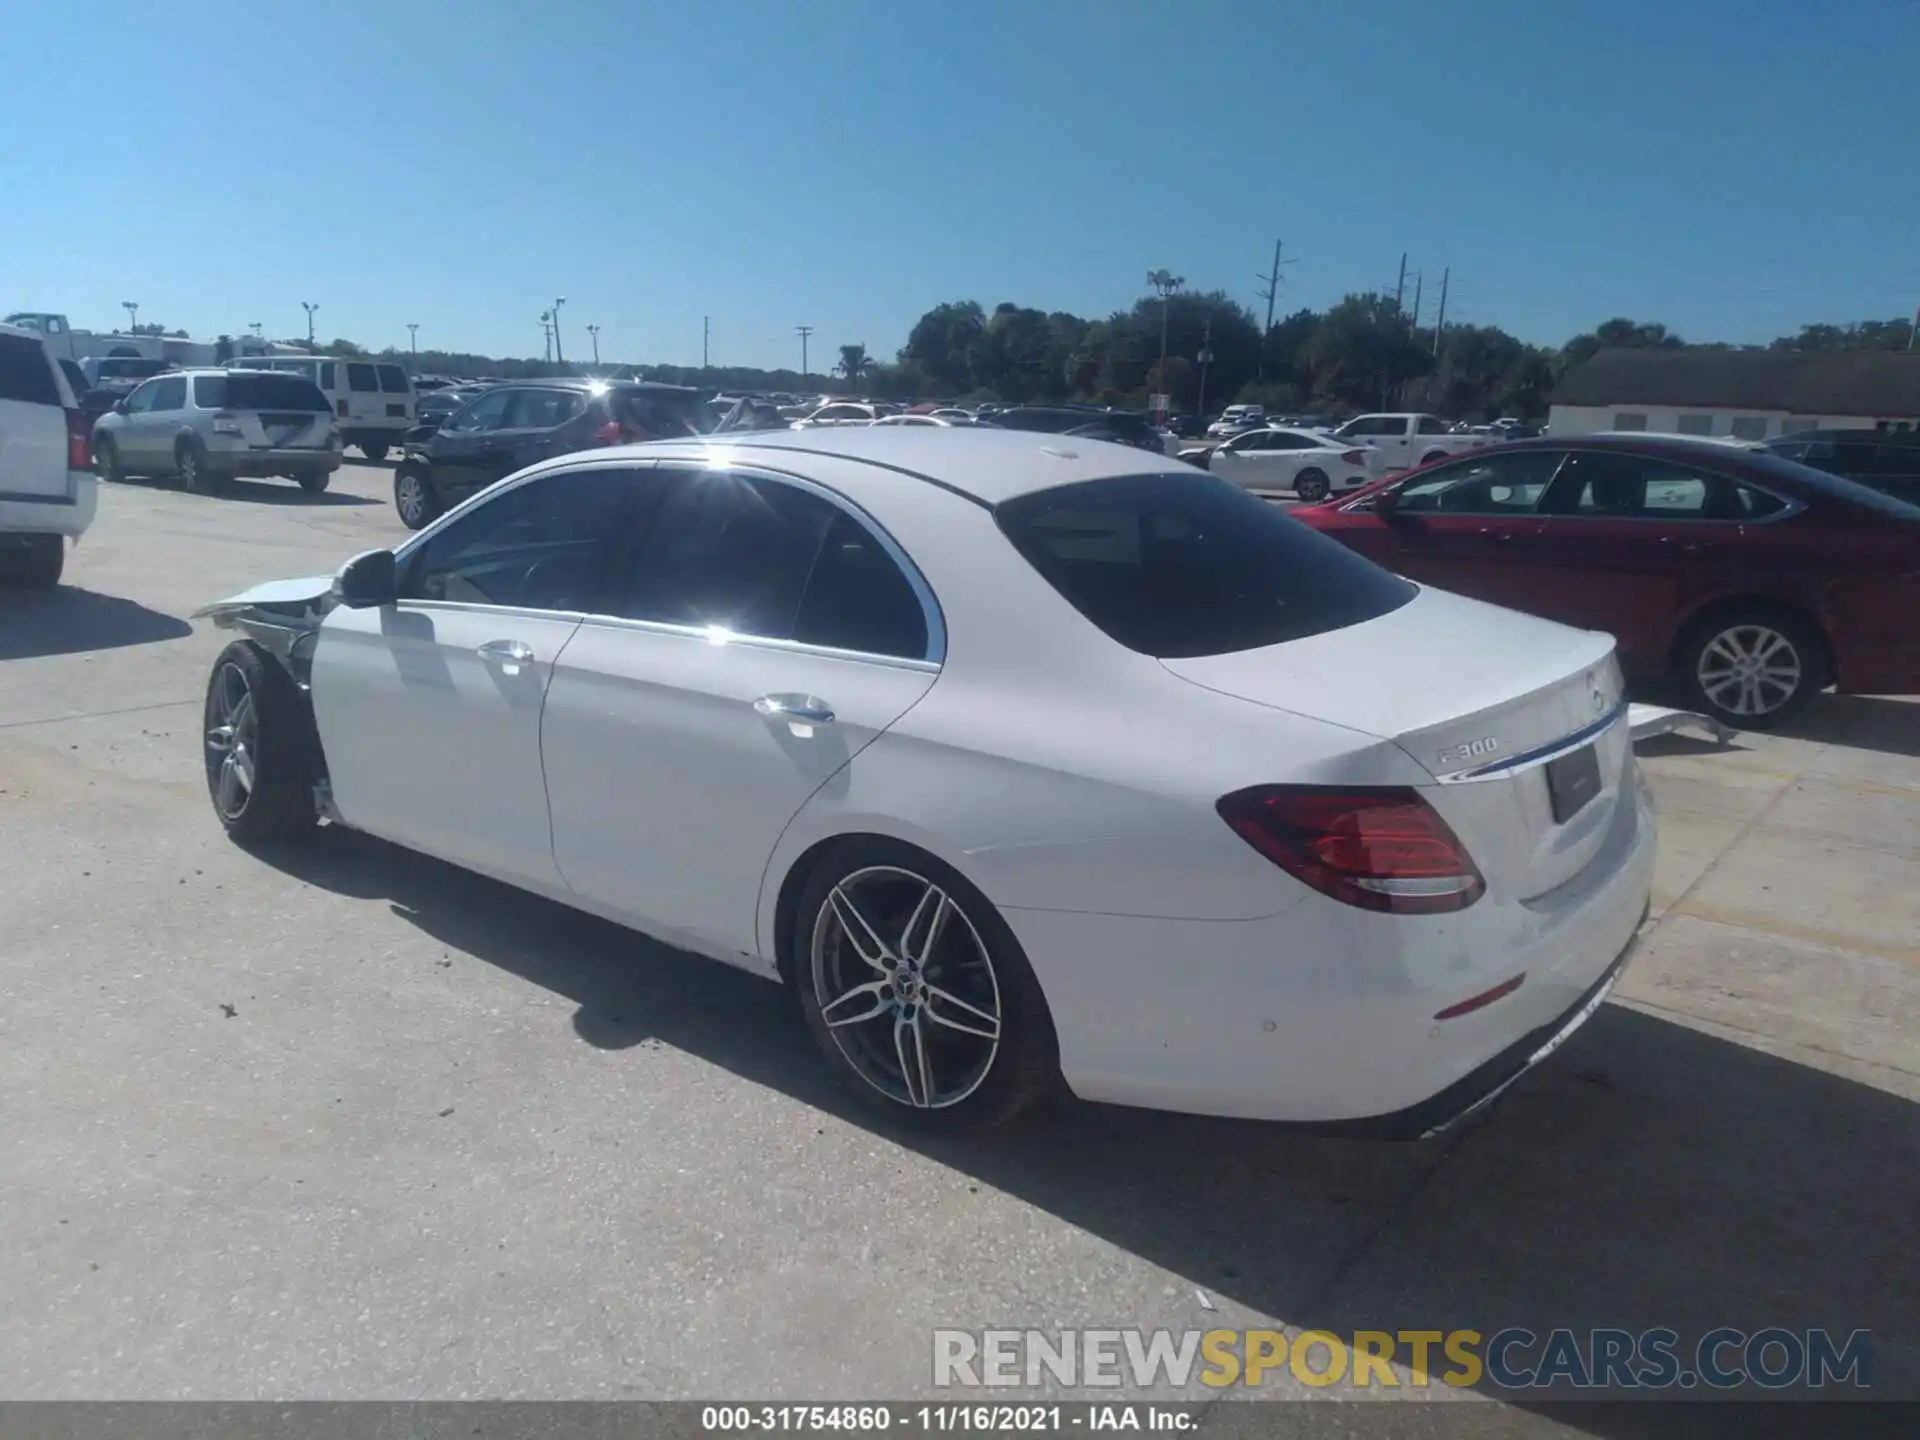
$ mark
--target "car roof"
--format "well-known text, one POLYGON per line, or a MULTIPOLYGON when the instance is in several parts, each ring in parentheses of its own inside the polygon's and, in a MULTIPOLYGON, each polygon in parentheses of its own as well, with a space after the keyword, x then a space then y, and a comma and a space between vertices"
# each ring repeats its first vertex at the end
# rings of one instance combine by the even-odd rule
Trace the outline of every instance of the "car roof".
POLYGON ((919 479, 989 505, 1055 486, 1132 474, 1176 472, 1187 468, 1151 452, 1103 441, 981 426, 900 426, 746 432, 651 443, 624 448, 636 459, 694 451, 709 459, 725 451, 774 465, 782 454, 810 454, 860 462, 919 479))

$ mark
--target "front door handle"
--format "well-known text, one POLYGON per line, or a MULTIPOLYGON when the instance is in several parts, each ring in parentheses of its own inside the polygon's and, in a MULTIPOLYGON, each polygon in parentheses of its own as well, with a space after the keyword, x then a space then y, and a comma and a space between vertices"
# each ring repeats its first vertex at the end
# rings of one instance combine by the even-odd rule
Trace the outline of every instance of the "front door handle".
POLYGON ((814 696, 797 694, 767 694, 753 701, 753 708, 763 717, 784 719, 822 725, 833 723, 836 717, 834 712, 826 702, 814 696))
POLYGON ((531 647, 522 642, 511 640, 495 640, 480 645, 476 651, 485 662, 498 665, 506 675, 517 675, 521 667, 532 663, 535 657, 531 647))

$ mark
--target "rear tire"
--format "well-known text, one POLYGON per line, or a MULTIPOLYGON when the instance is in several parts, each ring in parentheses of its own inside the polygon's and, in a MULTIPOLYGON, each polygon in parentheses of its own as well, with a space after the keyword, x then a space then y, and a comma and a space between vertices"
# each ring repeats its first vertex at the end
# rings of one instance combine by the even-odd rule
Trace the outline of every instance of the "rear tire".
POLYGON ((1678 673, 1690 706, 1736 729, 1769 730, 1797 715, 1828 682, 1826 644, 1816 628, 1792 612, 1763 605, 1747 605, 1717 612, 1691 627, 1678 650, 1678 673))
POLYGON ((223 487, 223 480, 211 468, 204 448, 197 440, 185 439, 177 443, 175 452, 176 468, 184 489, 191 493, 202 494, 214 494, 223 487))
POLYGON ((314 827, 317 817, 313 794, 316 772, 307 714, 297 683, 279 663, 253 641, 238 641, 226 647, 216 659, 208 684, 204 710, 203 750, 210 798, 222 826, 234 840, 249 843, 286 837, 314 827))
POLYGON ((330 472, 318 469, 310 469, 299 472, 295 478, 301 489, 310 494, 324 493, 330 486, 330 472))
POLYGON ((36 534, 27 537, 28 543, 23 547, 10 546, 0 550, 0 583, 27 589, 45 589, 57 586, 63 573, 65 549, 64 537, 57 535, 36 534))
POLYGON ((384 442, 361 442, 359 447, 367 460, 373 463, 379 463, 384 460, 389 452, 389 445, 384 442))
POLYGON ((1308 468, 1297 474, 1295 482, 1295 493, 1303 503, 1317 503, 1325 499, 1330 492, 1330 483, 1327 476, 1317 468, 1308 468))
POLYGON ((991 903, 951 867, 912 847, 878 837, 862 837, 835 844, 815 862, 796 907, 785 969, 813 1037, 837 1078, 871 1108, 923 1132, 952 1133, 1002 1125, 1060 1086, 1057 1038, 1042 990, 1014 935, 991 903))
POLYGON ((394 493, 396 511, 403 524, 410 530, 421 530, 441 513, 444 507, 428 476, 418 465, 404 465, 395 472, 394 493))

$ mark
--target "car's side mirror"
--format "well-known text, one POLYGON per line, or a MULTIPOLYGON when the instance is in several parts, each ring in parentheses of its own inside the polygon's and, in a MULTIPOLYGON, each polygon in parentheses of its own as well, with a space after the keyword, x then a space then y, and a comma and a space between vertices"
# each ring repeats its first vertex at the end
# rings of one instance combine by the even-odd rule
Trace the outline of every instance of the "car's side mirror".
POLYGON ((391 550, 370 550, 353 557, 339 572, 336 583, 340 603, 349 608, 375 608, 393 603, 397 598, 397 570, 395 556, 391 550))
POLYGON ((1373 512, 1383 518, 1392 518, 1399 513, 1399 501, 1397 489, 1390 488, 1382 491, 1373 499, 1373 512))
POLYGON ((124 415, 130 413, 128 403, 125 399, 115 400, 111 408, 113 412, 117 414, 124 415))

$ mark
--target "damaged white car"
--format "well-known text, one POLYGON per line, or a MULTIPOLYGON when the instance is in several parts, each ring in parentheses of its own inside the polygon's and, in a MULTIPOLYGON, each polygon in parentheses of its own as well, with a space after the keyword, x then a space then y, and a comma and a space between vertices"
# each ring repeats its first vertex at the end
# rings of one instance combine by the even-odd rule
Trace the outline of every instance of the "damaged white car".
POLYGON ((1654 834, 1610 639, 1410 584, 1224 482, 1131 447, 1014 432, 841 427, 679 441, 569 455, 487 489, 392 551, 362 553, 336 575, 263 586, 199 612, 243 634, 215 661, 206 698, 205 775, 220 822, 241 841, 292 836, 324 819, 371 833, 792 985, 820 1049, 844 1081, 881 1108, 932 1127, 995 1123, 1061 1084, 1090 1099, 1403 1136, 1430 1134, 1498 1094, 1595 1011, 1625 964, 1648 901, 1654 834))

